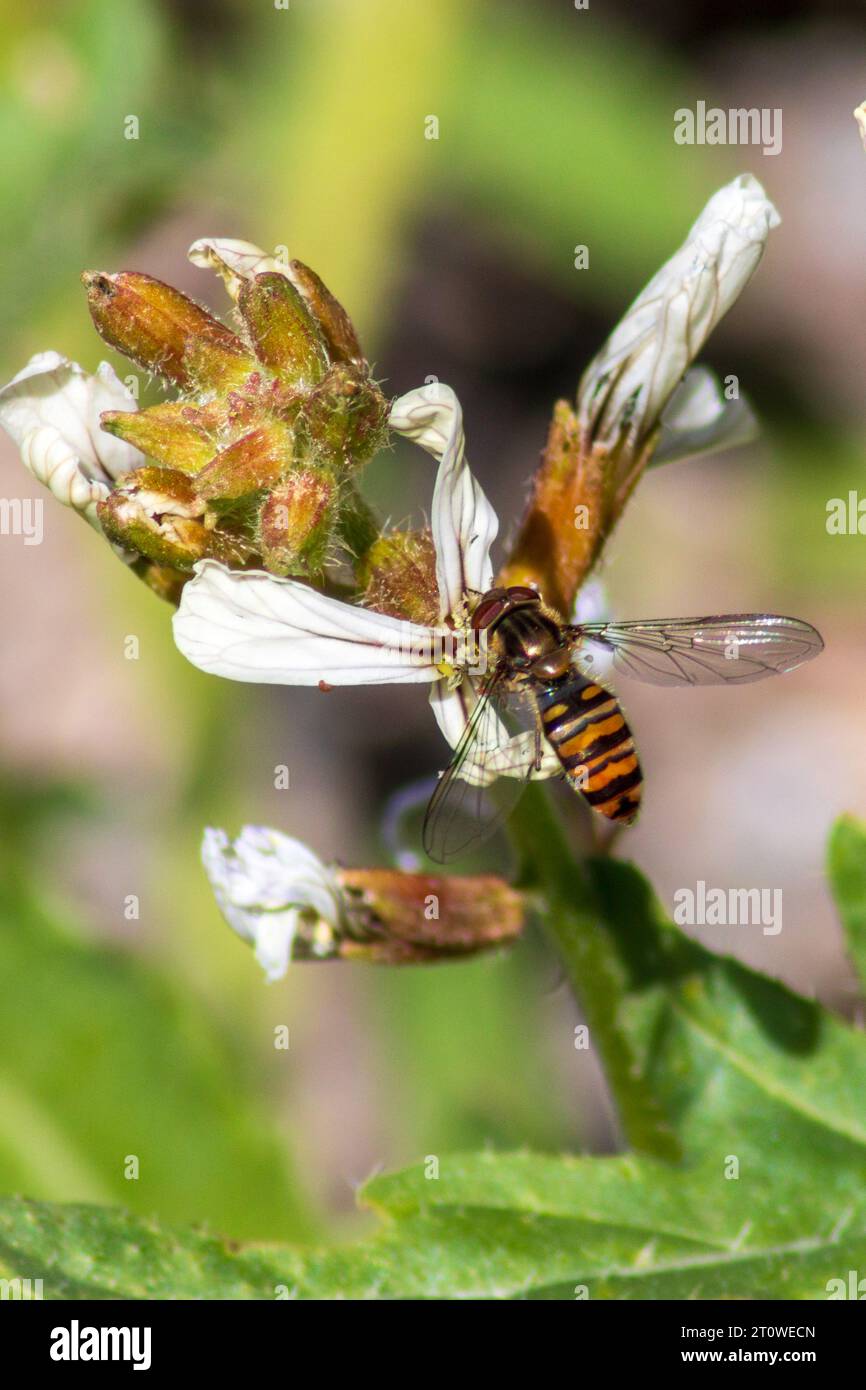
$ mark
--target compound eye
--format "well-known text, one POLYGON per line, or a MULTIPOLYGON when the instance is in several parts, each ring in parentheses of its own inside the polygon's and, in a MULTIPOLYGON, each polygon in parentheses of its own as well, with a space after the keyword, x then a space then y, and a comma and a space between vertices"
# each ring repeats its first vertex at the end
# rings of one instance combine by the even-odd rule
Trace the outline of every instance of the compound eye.
POLYGON ((473 613, 471 623, 472 628, 477 631, 489 627, 494 622, 505 612, 509 605, 507 597, 503 590, 493 591, 482 599, 473 613))
POLYGON ((534 589, 527 586, 510 586, 508 590, 509 599, 513 602, 540 602, 540 594, 534 589))

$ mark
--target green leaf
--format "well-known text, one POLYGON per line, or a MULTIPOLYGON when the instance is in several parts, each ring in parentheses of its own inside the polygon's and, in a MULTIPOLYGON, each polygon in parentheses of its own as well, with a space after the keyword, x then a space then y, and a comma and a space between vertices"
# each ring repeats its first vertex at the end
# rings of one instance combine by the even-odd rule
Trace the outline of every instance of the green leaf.
POLYGON ((648 1158, 562 1159, 534 1154, 446 1156, 435 1179, 416 1168, 372 1181, 361 1196, 388 1219, 375 1237, 351 1246, 318 1252, 276 1247, 237 1249, 202 1231, 173 1231, 121 1211, 82 1206, 65 1207, 14 1200, 0 1202, 0 1271, 5 1278, 43 1278, 45 1298, 484 1298, 767 1298, 826 1298, 827 1282, 866 1262, 866 1200, 857 1193, 840 1216, 829 1197, 812 1187, 778 1190, 766 1169, 728 1181, 717 1168, 677 1169, 648 1158))
POLYGON ((862 988, 866 993, 866 823, 848 814, 839 818, 832 830, 828 848, 828 875, 844 931, 848 952, 862 988))

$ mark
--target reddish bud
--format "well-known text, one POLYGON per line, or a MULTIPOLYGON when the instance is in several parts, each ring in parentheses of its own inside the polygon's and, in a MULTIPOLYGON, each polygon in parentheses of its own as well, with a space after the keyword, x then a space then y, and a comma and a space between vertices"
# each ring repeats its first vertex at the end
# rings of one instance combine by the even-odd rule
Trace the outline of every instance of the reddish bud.
POLYGON ((234 500, 275 486, 291 464, 292 454, 292 435, 282 423, 275 421, 249 432, 216 454, 197 476, 196 487, 199 495, 209 501, 234 500))
POLYGON ((201 387, 224 388, 242 382, 257 365, 242 340, 181 292, 147 275, 131 272, 116 273, 86 272, 82 275, 94 324, 105 341, 145 369, 164 377, 185 390, 201 387))
POLYGON ((511 943, 520 933, 524 923, 523 897, 502 880, 493 876, 447 877, 411 874, 385 869, 347 869, 338 871, 339 881, 353 903, 352 914, 364 923, 361 933, 348 933, 341 943, 340 956, 391 964, 433 962, 480 953, 511 943))
POLYGON ((355 364, 366 371, 367 363, 353 324, 347 312, 313 269, 294 259, 288 267, 289 278, 304 300, 310 312, 316 319, 327 345, 331 361, 355 364))
POLYGON ((364 589, 364 601, 367 606, 388 615, 427 625, 438 623, 440 603, 435 566, 435 549, 430 531, 410 531, 395 531, 376 540, 369 549, 361 566, 360 581, 364 589))
POLYGON ((261 552, 267 568, 277 574, 318 574, 323 567, 333 526, 338 490, 335 480, 323 472, 308 467, 297 470, 269 495, 260 511, 259 532, 261 552))

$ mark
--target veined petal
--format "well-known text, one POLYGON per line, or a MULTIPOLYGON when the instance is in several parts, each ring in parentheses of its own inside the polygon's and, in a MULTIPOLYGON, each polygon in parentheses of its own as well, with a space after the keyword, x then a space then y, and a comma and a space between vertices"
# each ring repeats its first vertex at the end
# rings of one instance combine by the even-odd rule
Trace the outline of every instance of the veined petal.
POLYGON ((498 531, 497 516, 466 462, 461 407, 453 389, 440 383, 433 383, 408 393, 394 402, 389 420, 391 428, 413 440, 439 460, 431 513, 431 524, 436 554, 436 571, 443 617, 459 612, 468 591, 484 592, 491 587, 493 576, 490 549, 498 531))
POLYGON ((714 374, 703 366, 691 369, 675 391, 661 416, 662 430, 659 441, 650 461, 650 467, 718 452, 753 441, 759 434, 758 421, 745 397, 730 400, 726 399, 714 374))
POLYGON ((780 217, 755 177, 744 173, 714 194, 693 226, 684 244, 644 288, 584 375, 578 391, 579 417, 595 441, 610 447, 625 434, 637 444, 652 431, 665 404, 718 321, 734 303, 760 261, 770 229, 778 225, 780 217))
POLYGON ((197 267, 214 270, 223 277, 229 295, 236 303, 243 283, 258 274, 273 272, 287 276, 287 266, 254 244, 245 241, 221 238, 202 238, 193 243, 188 250, 188 259, 197 267))
POLYGON ((106 497, 115 478, 140 466, 145 458, 136 448, 100 429, 100 414, 106 410, 136 411, 136 401, 107 363, 101 363, 95 376, 59 354, 51 351, 38 354, 0 391, 0 423, 18 446, 26 468, 63 503, 72 507, 98 528, 96 504, 106 497))
POLYGON ((256 957, 271 982, 285 975, 291 957, 292 947, 304 912, 337 931, 343 916, 341 891, 335 875, 308 847, 298 840, 266 827, 245 826, 233 843, 223 830, 207 828, 202 845, 202 860, 222 914, 235 932, 254 945, 256 957))
MULTIPOLYGON (((532 730, 513 735, 492 707, 487 716, 483 736, 483 752, 480 747, 474 757, 471 753, 461 766, 460 777, 472 785, 485 786, 492 784, 499 776, 523 775, 526 759, 535 753, 536 737, 532 730)), ((455 748, 480 697, 481 688, 478 681, 467 675, 456 689, 449 689, 447 681, 440 681, 431 688, 430 703, 440 729, 451 747, 455 748)), ((559 762, 550 746, 543 743, 541 767, 531 773, 532 779, 545 779, 562 771, 559 762)))
POLYGON ((184 587, 179 608, 173 619, 175 643, 188 660, 204 671, 239 681, 306 686, 428 682, 439 678, 436 631, 326 597, 304 584, 257 571, 234 572, 209 559, 195 566, 195 578, 184 587))

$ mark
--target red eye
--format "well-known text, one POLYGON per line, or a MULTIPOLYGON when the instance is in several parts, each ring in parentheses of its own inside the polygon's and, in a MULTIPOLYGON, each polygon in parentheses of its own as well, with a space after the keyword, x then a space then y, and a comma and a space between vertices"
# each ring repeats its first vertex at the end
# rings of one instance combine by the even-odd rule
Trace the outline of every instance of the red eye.
POLYGON ((472 616, 471 625, 473 630, 478 631, 488 627, 500 617, 509 608, 509 600, 504 590, 493 590, 480 601, 472 616))
POLYGON ((512 602, 540 602, 540 596, 536 590, 527 586, 510 586, 507 591, 509 598, 512 602))

